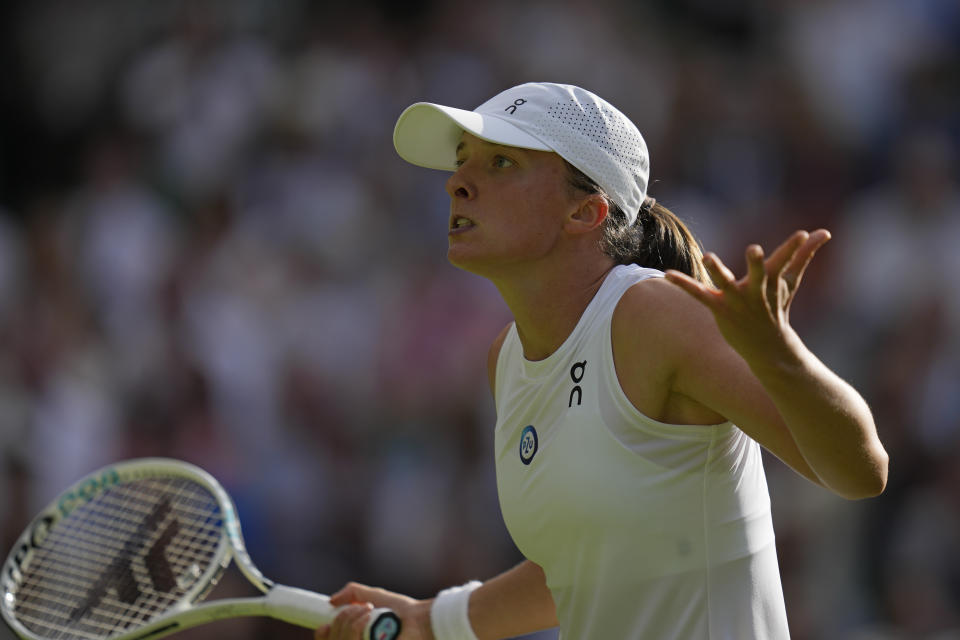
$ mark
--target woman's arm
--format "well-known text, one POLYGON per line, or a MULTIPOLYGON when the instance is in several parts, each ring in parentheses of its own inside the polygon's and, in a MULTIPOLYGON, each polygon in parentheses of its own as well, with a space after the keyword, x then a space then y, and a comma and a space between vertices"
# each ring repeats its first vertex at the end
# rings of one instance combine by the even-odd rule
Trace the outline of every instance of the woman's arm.
MULTIPOLYGON (((479 640, 492 640, 517 636, 557 626, 554 603, 541 567, 529 561, 524 561, 513 568, 485 582, 470 594, 468 615, 472 629, 479 640)), ((333 605, 346 607, 334 622, 317 630, 315 636, 316 640, 355 640, 361 637, 367 615, 372 607, 389 607, 400 616, 402 623, 401 640, 434 640, 430 617, 432 599, 418 600, 384 590, 351 583, 330 597, 333 605)))
MULTIPOLYGON (((876 496, 886 485, 888 457, 879 440, 870 410, 859 394, 811 353, 789 325, 789 308, 804 271, 815 251, 830 238, 826 231, 796 233, 766 260, 756 244, 747 250, 748 275, 738 282, 714 255, 704 260, 717 288, 710 287, 672 271, 666 278, 678 287, 661 282, 644 288, 625 303, 625 313, 640 314, 645 325, 660 339, 661 360, 668 363, 667 387, 675 394, 716 412, 735 424, 801 474, 844 497, 852 499, 876 496)), ((636 381, 626 380, 625 390, 636 381)))
MULTIPOLYGON (((879 440, 871 413, 865 401, 853 388, 823 364, 803 343, 789 324, 789 309, 804 272, 814 254, 831 237, 827 231, 819 230, 812 234, 802 231, 795 233, 765 260, 762 248, 753 244, 746 251, 748 274, 739 282, 715 255, 708 255, 704 262, 717 288, 708 287, 672 272, 667 278, 709 309, 723 338, 743 359, 776 408, 805 461, 825 485, 839 495, 852 499, 875 496, 883 491, 887 478, 888 456, 879 440)), ((709 394, 706 380, 688 365, 681 375, 692 393, 709 394)))
POLYGON ((555 604, 546 583, 544 572, 540 566, 530 561, 526 560, 513 568, 486 582, 472 593, 469 604, 469 617, 475 633, 480 640, 491 640, 514 637, 557 626, 555 604))

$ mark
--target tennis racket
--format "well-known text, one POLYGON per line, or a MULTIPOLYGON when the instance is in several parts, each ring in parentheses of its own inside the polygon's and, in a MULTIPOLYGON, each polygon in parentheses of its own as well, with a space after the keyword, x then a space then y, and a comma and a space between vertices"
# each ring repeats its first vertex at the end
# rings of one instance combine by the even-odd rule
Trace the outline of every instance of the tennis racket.
MULTIPOLYGON (((263 576, 247 554, 233 502, 216 480, 202 469, 180 461, 161 458, 146 458, 121 462, 95 471, 70 487, 33 520, 6 559, 0 578, 0 614, 15 633, 27 640, 118 640, 153 639, 215 620, 248 616, 267 616, 312 629, 330 622, 339 610, 323 595, 274 583, 263 576), (232 560, 251 583, 265 595, 199 603, 215 585, 232 560)), ((374 609, 364 634, 366 640, 394 640, 400 633, 400 619, 388 609, 374 609)))

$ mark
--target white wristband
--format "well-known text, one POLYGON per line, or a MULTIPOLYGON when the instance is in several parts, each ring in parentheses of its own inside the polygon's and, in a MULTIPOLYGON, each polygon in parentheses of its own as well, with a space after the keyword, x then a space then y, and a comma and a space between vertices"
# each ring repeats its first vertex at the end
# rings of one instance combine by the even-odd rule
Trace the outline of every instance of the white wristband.
POLYGON ((482 584, 478 581, 471 581, 461 586, 445 589, 438 594, 431 605, 431 624, 435 640, 478 640, 470 624, 468 613, 469 598, 472 592, 482 584))

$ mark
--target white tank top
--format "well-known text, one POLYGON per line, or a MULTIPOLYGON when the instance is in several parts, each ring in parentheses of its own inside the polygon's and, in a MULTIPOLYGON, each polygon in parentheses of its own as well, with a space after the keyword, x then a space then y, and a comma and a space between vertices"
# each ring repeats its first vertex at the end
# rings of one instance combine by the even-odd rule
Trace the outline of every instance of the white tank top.
POLYGON ((522 554, 543 568, 555 602, 563 640, 781 640, 789 637, 775 548, 769 497, 759 445, 730 422, 713 426, 669 425, 647 418, 630 403, 617 380, 611 346, 611 319, 616 304, 629 287, 661 272, 634 266, 618 266, 610 273, 571 334, 557 351, 542 361, 525 360, 515 325, 509 331, 498 357, 495 386, 497 421, 495 439, 498 492, 506 526, 522 554))

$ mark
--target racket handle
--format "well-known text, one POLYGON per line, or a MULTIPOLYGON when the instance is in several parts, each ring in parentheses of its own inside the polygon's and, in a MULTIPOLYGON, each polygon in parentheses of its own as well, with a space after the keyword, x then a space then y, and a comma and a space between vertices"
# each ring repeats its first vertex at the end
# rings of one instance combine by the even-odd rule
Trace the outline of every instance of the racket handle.
MULTIPOLYGON (((270 616, 298 626, 314 629, 324 624, 329 624, 340 610, 329 603, 329 597, 302 589, 277 584, 272 587, 265 597, 267 611, 270 616)), ((390 609, 378 608, 371 612, 369 621, 364 631, 364 640, 394 640, 399 636, 401 624, 399 617, 390 609)))
POLYGON ((391 610, 387 608, 375 608, 370 615, 370 620, 364 632, 364 640, 396 640, 400 633, 401 627, 401 622, 398 616, 391 610))

